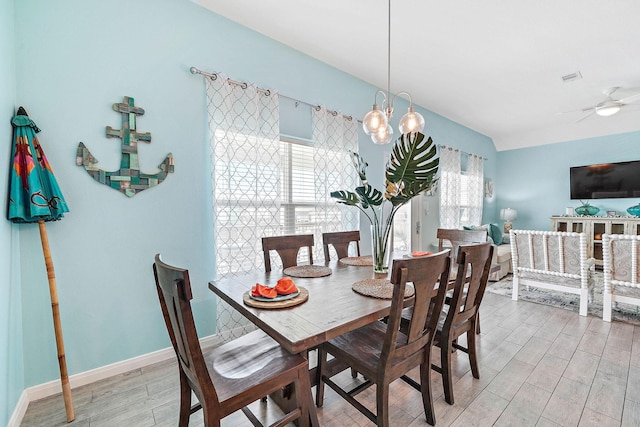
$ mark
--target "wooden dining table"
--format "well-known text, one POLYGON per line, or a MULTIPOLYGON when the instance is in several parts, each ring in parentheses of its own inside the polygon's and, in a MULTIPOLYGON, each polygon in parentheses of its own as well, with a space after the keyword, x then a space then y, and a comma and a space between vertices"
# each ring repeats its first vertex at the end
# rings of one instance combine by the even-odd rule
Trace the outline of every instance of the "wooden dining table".
MULTIPOLYGON (((274 309, 252 307, 244 303, 244 295, 257 283, 272 287, 284 276, 282 270, 274 270, 267 273, 258 271, 211 281, 208 286, 213 292, 279 343, 284 348, 292 353, 306 356, 309 350, 335 337, 381 319, 390 313, 391 300, 361 295, 352 290, 352 284, 361 280, 386 278, 386 275, 374 275, 372 266, 347 266, 335 260, 325 265, 333 270, 329 276, 310 278, 293 278, 296 285, 307 289, 309 296, 307 301, 293 307, 274 309)), ((315 367, 310 370, 311 385, 315 385, 315 367)), ((314 413, 311 418, 315 419, 315 407, 312 400, 310 407, 314 413)), ((287 406, 285 402, 278 401, 280 405, 287 406)))

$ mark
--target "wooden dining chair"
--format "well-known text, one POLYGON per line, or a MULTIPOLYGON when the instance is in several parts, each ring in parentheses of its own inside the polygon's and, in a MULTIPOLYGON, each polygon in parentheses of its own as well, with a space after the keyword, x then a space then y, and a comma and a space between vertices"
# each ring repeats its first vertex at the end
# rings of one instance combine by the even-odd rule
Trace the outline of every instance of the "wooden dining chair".
POLYGON ((389 426, 389 388, 391 383, 415 367, 420 366, 422 402, 427 420, 433 426, 435 422, 430 377, 430 359, 432 343, 446 293, 450 264, 449 250, 421 258, 394 260, 391 275, 391 281, 394 286, 390 313, 386 323, 374 322, 325 342, 319 348, 317 376, 316 405, 321 408, 324 398, 324 384, 328 385, 352 405, 379 426, 389 426), (330 360, 341 365, 343 370, 350 366, 367 378, 365 382, 348 391, 343 389, 333 381, 328 373, 327 354, 331 354, 336 360, 330 360), (401 316, 405 302, 404 295, 407 282, 412 282, 415 289, 415 296, 410 302, 413 308, 413 315, 406 334, 400 332, 401 316), (377 409, 375 414, 358 401, 354 396, 372 384, 376 384, 376 403, 377 409))
POLYGON ((436 234, 438 241, 438 250, 441 251, 449 246, 451 249, 451 254, 455 257, 458 252, 458 248, 461 244, 478 243, 482 243, 487 242, 488 233, 486 229, 476 230, 470 230, 450 229, 438 228, 436 234))
POLYGON ((460 350, 468 354, 473 377, 477 379, 479 375, 476 347, 476 324, 478 320, 478 313, 485 290, 489 276, 493 251, 493 246, 488 242, 483 244, 459 245, 456 259, 457 273, 452 296, 446 298, 444 308, 435 334, 434 345, 441 348, 441 366, 432 365, 432 369, 442 374, 445 399, 449 404, 454 404, 451 354, 455 350, 460 350), (458 343, 458 337, 466 333, 467 348, 458 343))
POLYGON ((178 427, 187 427, 192 413, 202 408, 206 427, 219 426, 221 419, 241 409, 254 425, 263 425, 246 406, 294 383, 296 406, 280 418, 274 425, 283 426, 295 420, 302 426, 309 426, 309 406, 312 402, 307 359, 299 355, 293 355, 282 349, 278 343, 261 331, 255 331, 204 353, 200 346, 191 308, 192 295, 188 271, 164 263, 158 253, 153 264, 156 287, 167 330, 178 360, 180 384, 180 405, 178 427), (193 392, 199 402, 191 407, 191 392, 193 392))
POLYGON ((358 257, 360 254, 360 248, 359 244, 360 238, 360 232, 356 230, 357 231, 333 232, 322 233, 324 256, 325 262, 327 262, 331 259, 329 245, 333 246, 336 252, 338 259, 349 257, 349 245, 354 241, 358 257))
MULTIPOLYGON (((437 228, 438 247, 440 251, 450 246, 452 256, 456 256, 458 252, 458 248, 461 244, 480 243, 488 242, 488 234, 487 229, 471 230, 447 229, 437 228)), ((456 272, 456 266, 455 261, 452 263, 451 276, 452 274, 451 280, 455 280, 456 272)), ((500 270, 500 264, 491 264, 490 274, 500 270)), ((479 318, 478 314, 476 333, 480 334, 481 331, 479 318)))
POLYGON ((313 234, 308 234, 304 235, 290 235, 266 237, 262 237, 262 244, 265 268, 266 273, 271 271, 271 262, 270 251, 275 250, 278 254, 283 265, 283 269, 297 265, 298 254, 300 249, 306 247, 308 251, 308 257, 309 265, 313 265, 313 256, 312 249, 314 245, 314 238, 313 234))

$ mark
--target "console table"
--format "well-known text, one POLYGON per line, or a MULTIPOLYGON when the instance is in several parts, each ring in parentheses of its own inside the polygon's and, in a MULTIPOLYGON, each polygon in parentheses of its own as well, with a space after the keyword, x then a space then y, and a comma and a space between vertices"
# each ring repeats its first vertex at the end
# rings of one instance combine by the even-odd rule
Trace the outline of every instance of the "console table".
POLYGON ((587 256, 595 258, 597 266, 602 266, 603 262, 602 239, 602 234, 621 234, 640 235, 640 218, 623 216, 617 217, 591 216, 551 216, 552 227, 552 231, 568 231, 573 232, 586 233, 587 241, 587 256))

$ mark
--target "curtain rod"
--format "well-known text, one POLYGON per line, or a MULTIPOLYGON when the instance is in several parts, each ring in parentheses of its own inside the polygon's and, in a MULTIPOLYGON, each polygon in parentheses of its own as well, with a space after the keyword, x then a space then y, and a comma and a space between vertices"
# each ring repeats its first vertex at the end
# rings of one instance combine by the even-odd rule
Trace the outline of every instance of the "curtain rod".
POLYGON ((460 153, 465 154, 470 156, 474 156, 479 157, 486 161, 487 160, 489 160, 487 158, 473 153, 469 153, 456 148, 451 147, 444 145, 438 145, 438 147, 443 149, 447 149, 460 152, 460 153))
MULTIPOLYGON (((192 66, 190 69, 191 74, 199 74, 210 78, 214 80, 218 78, 218 73, 210 73, 202 71, 197 68, 192 66)), ((307 102, 290 97, 285 95, 279 94, 280 97, 286 98, 293 101, 297 104, 301 103, 315 109, 316 111, 320 111, 322 107, 319 105, 312 104, 307 102)), ((245 82, 241 82, 237 81, 227 78, 227 82, 230 84, 236 85, 242 88, 242 89, 246 89, 249 85, 245 82)), ((256 90, 268 97, 272 92, 268 89, 263 89, 256 86, 256 90)), ((338 116, 338 111, 332 110, 327 109, 327 111, 334 116, 338 116)), ((353 117, 349 115, 343 115, 343 119, 344 118, 350 121, 353 120, 353 117)), ((357 122, 362 123, 359 119, 357 122)))

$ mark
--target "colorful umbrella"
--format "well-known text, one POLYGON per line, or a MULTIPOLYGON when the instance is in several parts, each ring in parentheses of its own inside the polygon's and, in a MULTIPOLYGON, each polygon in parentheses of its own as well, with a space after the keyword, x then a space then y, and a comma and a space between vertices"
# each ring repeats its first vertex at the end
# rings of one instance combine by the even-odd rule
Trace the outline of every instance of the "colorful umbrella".
POLYGON ((8 215, 9 220, 16 223, 29 223, 38 222, 48 278, 62 387, 68 423, 75 418, 70 386, 68 378, 60 318, 55 276, 45 224, 46 221, 60 220, 68 209, 49 164, 36 136, 40 130, 28 116, 24 108, 20 107, 16 115, 12 120, 12 125, 14 129, 14 137, 12 153, 13 165, 10 174, 10 189, 8 215))

